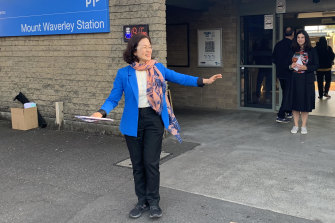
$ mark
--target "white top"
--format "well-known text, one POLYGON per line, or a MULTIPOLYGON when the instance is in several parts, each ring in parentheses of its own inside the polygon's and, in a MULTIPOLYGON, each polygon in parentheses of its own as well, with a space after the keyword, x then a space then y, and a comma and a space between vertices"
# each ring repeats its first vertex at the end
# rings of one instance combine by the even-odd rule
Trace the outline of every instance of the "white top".
POLYGON ((136 74, 138 86, 139 94, 139 102, 138 107, 141 108, 150 107, 150 105, 148 101, 146 92, 147 88, 147 75, 146 71, 137 71, 136 69, 136 74))

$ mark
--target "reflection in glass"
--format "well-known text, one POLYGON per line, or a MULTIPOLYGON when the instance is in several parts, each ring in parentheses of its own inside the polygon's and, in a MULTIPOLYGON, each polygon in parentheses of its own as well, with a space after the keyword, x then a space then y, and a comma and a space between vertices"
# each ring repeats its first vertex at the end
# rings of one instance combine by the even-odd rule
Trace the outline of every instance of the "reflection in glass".
POLYGON ((271 59, 272 51, 272 37, 273 31, 270 29, 264 29, 264 15, 258 15, 254 16, 249 16, 241 17, 241 64, 246 65, 271 65, 272 63, 271 59))
POLYGON ((246 107, 265 108, 272 109, 272 68, 251 68, 241 67, 241 107, 246 107))
POLYGON ((280 83, 278 79, 276 77, 276 82, 275 87, 276 89, 275 93, 276 91, 275 98, 275 106, 278 107, 276 110, 279 110, 280 103, 278 102, 281 102, 279 96, 280 98, 279 93, 279 91, 280 83))

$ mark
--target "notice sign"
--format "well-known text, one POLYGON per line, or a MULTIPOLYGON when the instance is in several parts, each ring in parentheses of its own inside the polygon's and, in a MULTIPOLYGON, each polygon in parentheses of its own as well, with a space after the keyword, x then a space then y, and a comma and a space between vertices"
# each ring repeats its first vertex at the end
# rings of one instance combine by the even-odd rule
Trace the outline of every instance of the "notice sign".
POLYGON ((273 29, 273 15, 264 15, 264 29, 273 29))
POLYGON ((198 30, 198 66, 201 67, 221 67, 222 65, 222 35, 221 37, 222 30, 220 29, 212 29, 208 30, 198 30))
POLYGON ((0 37, 9 36, 49 35, 60 34, 93 33, 104 32, 110 32, 109 17, 109 13, 108 0, 56 0, 31 0, 27 1, 17 0, 12 0, 8 1, 4 0, 0 0, 0 37))
POLYGON ((286 0, 276 0, 276 13, 286 13, 286 0))
POLYGON ((124 42, 128 42, 130 38, 134 35, 142 33, 140 34, 143 34, 149 36, 149 25, 147 24, 143 25, 131 25, 125 26, 123 27, 124 35, 124 42))

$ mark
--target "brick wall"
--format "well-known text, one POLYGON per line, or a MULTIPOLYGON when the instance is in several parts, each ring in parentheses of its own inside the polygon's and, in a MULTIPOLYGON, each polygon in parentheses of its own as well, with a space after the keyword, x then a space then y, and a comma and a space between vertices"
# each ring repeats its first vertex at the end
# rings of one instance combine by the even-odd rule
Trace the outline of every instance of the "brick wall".
POLYGON ((149 24, 149 31, 153 42, 154 54, 162 63, 166 64, 165 0, 110 0, 110 33, 69 35, 14 37, 0 38, 0 118, 10 119, 10 107, 23 106, 13 101, 14 96, 21 91, 32 101, 36 102, 41 115, 46 118, 50 125, 55 121, 55 110, 54 101, 64 101, 64 109, 65 129, 79 129, 85 131, 96 131, 116 134, 120 134, 118 128, 123 108, 123 98, 120 102, 119 106, 113 111, 111 116, 117 120, 111 126, 105 125, 90 125, 76 121, 73 117, 78 114, 83 115, 89 115, 97 110, 108 96, 113 86, 113 81, 118 69, 126 65, 121 56, 126 45, 123 41, 123 25, 136 24, 149 24))
MULTIPOLYGON (((201 89, 185 87, 178 85, 170 84, 170 88, 172 92, 173 104, 175 108, 183 108, 187 107, 201 109, 227 109, 237 108, 237 72, 236 68, 237 30, 237 9, 236 2, 232 0, 223 1, 221 0, 213 0, 211 5, 208 10, 200 12, 178 8, 168 7, 167 14, 167 24, 172 24, 189 23, 190 65, 189 67, 171 67, 169 68, 182 73, 203 77, 209 77, 213 74, 222 73, 223 79, 210 86, 207 86, 201 89), (222 28, 222 48, 223 68, 201 68, 197 67, 198 60, 197 41, 197 29, 210 29, 212 28, 222 28)), ((176 42, 179 38, 177 33, 168 32, 167 35, 172 35, 176 42)), ((174 49, 168 47, 168 55, 174 55, 174 49)), ((175 56, 180 56, 180 52, 179 54, 175 56)), ((175 58, 167 57, 173 59, 175 58)))

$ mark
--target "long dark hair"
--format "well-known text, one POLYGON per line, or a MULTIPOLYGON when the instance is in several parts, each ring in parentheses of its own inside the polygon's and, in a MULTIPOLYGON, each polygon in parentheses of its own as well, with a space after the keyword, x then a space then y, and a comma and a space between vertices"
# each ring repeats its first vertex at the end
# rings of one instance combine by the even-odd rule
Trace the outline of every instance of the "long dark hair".
POLYGON ((128 43, 127 47, 125 50, 123 54, 123 58, 126 63, 131 64, 135 62, 139 62, 138 58, 133 54, 136 52, 138 44, 142 39, 147 38, 151 45, 151 40, 149 36, 142 34, 137 34, 133 36, 132 36, 128 43))
POLYGON ((319 41, 317 45, 317 50, 319 54, 327 54, 328 52, 328 46, 327 41, 325 37, 321 37, 320 36, 319 41))
POLYGON ((295 37, 292 42, 292 49, 295 53, 296 52, 300 51, 300 47, 297 41, 297 37, 299 34, 303 34, 305 37, 305 42, 303 47, 304 51, 307 51, 311 49, 312 48, 310 39, 308 34, 305 30, 301 30, 296 33, 295 37))

